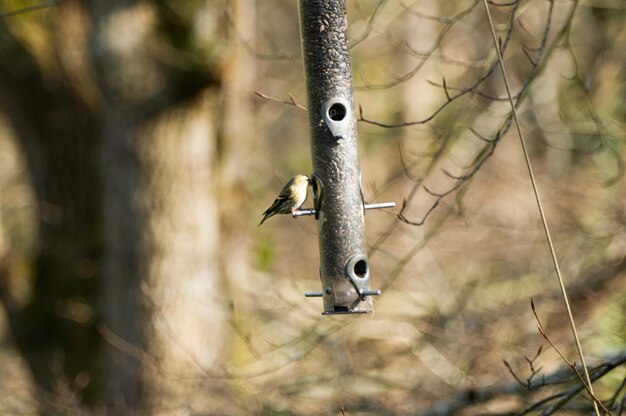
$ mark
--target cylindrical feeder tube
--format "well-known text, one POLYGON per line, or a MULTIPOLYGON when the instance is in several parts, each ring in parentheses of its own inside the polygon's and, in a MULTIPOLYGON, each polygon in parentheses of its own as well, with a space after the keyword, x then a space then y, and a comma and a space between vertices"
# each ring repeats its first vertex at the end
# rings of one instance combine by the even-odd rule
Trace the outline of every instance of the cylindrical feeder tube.
POLYGON ((320 272, 325 313, 368 312, 373 308, 369 292, 369 272, 364 233, 364 208, 360 185, 360 174, 347 19, 344 0, 299 0, 300 22, 304 65, 308 98, 308 108, 312 148, 313 169, 324 185, 318 224, 319 232, 320 272))

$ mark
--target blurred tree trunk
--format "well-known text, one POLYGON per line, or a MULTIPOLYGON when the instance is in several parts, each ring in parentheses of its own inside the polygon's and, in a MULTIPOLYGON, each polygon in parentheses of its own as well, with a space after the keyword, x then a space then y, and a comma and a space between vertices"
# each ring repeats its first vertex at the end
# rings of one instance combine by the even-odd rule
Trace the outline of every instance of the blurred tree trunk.
POLYGON ((38 21, 36 15, 20 16, 11 29, 0 25, 0 110, 7 115, 24 152, 35 191, 39 228, 31 297, 20 303, 10 298, 6 284, 0 287, 4 306, 10 317, 12 333, 31 368, 37 384, 52 392, 61 380, 77 391, 88 385, 75 400, 105 405, 109 414, 164 413, 164 409, 200 407, 198 388, 180 380, 197 380, 215 363, 224 342, 223 297, 218 288, 220 261, 217 253, 220 233, 217 174, 217 132, 221 125, 219 55, 211 54, 221 42, 218 24, 202 31, 208 43, 194 49, 192 24, 220 17, 221 4, 191 5, 185 18, 165 3, 111 1, 84 3, 68 0, 47 11, 46 20, 38 21), (40 32, 49 34, 42 45, 30 44, 23 37, 34 24, 40 32), (209 57, 197 54, 209 50, 209 57))
POLYGON ((229 0, 229 10, 231 21, 229 39, 243 39, 239 42, 231 42, 226 59, 222 88, 223 103, 221 107, 219 146, 219 186, 221 230, 224 237, 221 242, 220 260, 221 268, 220 273, 231 298, 237 302, 243 302, 242 296, 236 296, 239 287, 250 287, 252 277, 249 270, 252 241, 248 226, 255 225, 258 213, 250 213, 248 182, 250 177, 254 176, 254 164, 259 158, 254 145, 259 143, 252 94, 257 74, 256 67, 256 59, 247 51, 242 42, 255 38, 256 26, 256 5, 254 0, 229 0))
POLYGON ((222 296, 218 287, 218 257, 219 214, 214 171, 218 104, 220 81, 210 70, 193 70, 193 57, 185 56, 188 51, 170 49, 186 34, 168 8, 157 9, 143 2, 110 1, 92 3, 93 32, 91 46, 104 101, 103 110, 103 154, 105 225, 107 231, 102 310, 104 323, 103 330, 109 344, 105 356, 108 407, 115 413, 125 414, 139 406, 157 414, 164 409, 193 408, 199 396, 194 387, 180 380, 203 376, 202 370, 213 365, 224 342, 222 296))
POLYGON ((105 331, 110 342, 105 361, 109 373, 107 379, 108 395, 117 411, 123 412, 142 403, 142 388, 148 389, 148 406, 159 406, 159 399, 172 405, 179 400, 188 402, 193 391, 185 390, 182 382, 169 384, 168 379, 183 376, 192 377, 200 372, 195 362, 209 369, 218 353, 223 339, 221 299, 217 286, 217 243, 218 217, 211 167, 214 94, 209 93, 190 102, 169 107, 155 117, 144 118, 139 106, 129 110, 112 105, 105 110, 107 114, 104 156, 107 237, 102 309, 105 331), (153 356, 158 359, 146 366, 153 356))
POLYGON ((44 70, 40 60, 14 36, 20 28, 8 27, 8 20, 0 20, 0 109, 6 116, 18 140, 28 168, 36 201, 37 243, 33 253, 28 295, 18 299, 11 290, 11 257, 0 259, 2 270, 2 301, 8 316, 13 337, 29 365, 37 384, 48 391, 57 390, 59 378, 70 384, 78 378, 80 387, 91 381, 85 393, 89 399, 98 388, 98 361, 94 359, 100 346, 94 325, 96 314, 94 308, 97 296, 98 264, 101 250, 100 231, 101 222, 100 199, 101 188, 97 159, 99 139, 95 114, 76 88, 60 76, 57 68, 44 70))

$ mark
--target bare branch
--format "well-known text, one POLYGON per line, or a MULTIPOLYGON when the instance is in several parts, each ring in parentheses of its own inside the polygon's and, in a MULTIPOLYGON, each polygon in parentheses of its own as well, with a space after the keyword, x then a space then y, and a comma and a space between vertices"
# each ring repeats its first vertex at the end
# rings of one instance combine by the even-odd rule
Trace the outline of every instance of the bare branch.
MULTIPOLYGON (((610 413, 599 399, 594 394, 587 384, 583 376, 578 369, 575 364, 570 362, 561 352, 547 335, 539 318, 534 303, 534 301, 531 297, 531 308, 536 320, 538 329, 541 334, 553 349, 572 370, 576 375, 589 395, 602 409, 605 413, 610 415, 610 413)), ((574 392, 570 395, 565 396, 564 399, 560 401, 561 405, 567 402, 565 398, 570 399, 578 392, 574 392)), ((541 413, 544 414, 550 414, 560 406, 553 408, 550 413, 541 413)))
MULTIPOLYGON (((374 10, 367 20, 367 24, 364 32, 351 43, 351 48, 354 48, 367 39, 370 35, 374 27, 374 21, 379 12, 384 4, 385 0, 379 0, 379 1, 374 10)), ((358 2, 354 4, 358 9, 360 11, 359 3, 358 2)))
POLYGON ((254 94, 263 99, 279 103, 293 106, 305 111, 307 111, 307 108, 298 103, 294 97, 290 92, 289 95, 290 99, 289 101, 283 100, 278 99, 267 95, 259 91, 254 91, 254 94))
POLYGON ((503 360, 504 365, 505 365, 509 372, 520 385, 524 387, 527 387, 527 383, 524 383, 521 379, 514 371, 509 363, 505 360, 503 360))
POLYGON ((0 18, 14 16, 27 13, 38 10, 54 6, 59 4, 63 2, 63 0, 49 0, 34 5, 21 8, 14 10, 3 12, 0 11, 0 18))

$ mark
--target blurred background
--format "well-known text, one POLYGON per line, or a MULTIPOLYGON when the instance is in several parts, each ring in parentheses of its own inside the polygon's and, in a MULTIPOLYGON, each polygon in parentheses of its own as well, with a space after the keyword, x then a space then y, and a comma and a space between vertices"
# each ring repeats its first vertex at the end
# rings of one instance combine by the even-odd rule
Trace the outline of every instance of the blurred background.
MULTIPOLYGON (((312 172, 296 1, 284 0, 22 1, 0 1, 0 343, 0 414, 311 415, 439 415, 590 414, 593 406, 571 370, 539 332, 530 304, 531 297, 548 337, 568 360, 579 363, 498 64, 483 5, 479 0, 347 0, 365 201, 396 201, 397 209, 368 211, 366 225, 372 287, 383 290, 371 315, 322 317, 322 300, 303 298, 304 291, 319 290, 317 227, 312 217, 276 216, 257 229, 261 216, 289 177, 312 172)), ((598 398, 615 414, 621 414, 626 398, 626 188, 625 184, 626 4, 619 0, 504 0, 490 5, 547 217, 598 398)))

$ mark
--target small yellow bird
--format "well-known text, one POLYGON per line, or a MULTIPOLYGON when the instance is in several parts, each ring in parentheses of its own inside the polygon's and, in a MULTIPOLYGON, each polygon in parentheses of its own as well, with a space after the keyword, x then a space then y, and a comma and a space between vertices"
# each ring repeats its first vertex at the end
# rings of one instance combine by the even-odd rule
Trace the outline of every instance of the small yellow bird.
POLYGON ((277 214, 286 214, 290 213, 295 216, 295 211, 303 205, 307 198, 308 185, 310 184, 310 179, 305 175, 297 175, 286 184, 278 196, 269 208, 262 214, 263 218, 258 226, 259 226, 267 219, 277 214))

